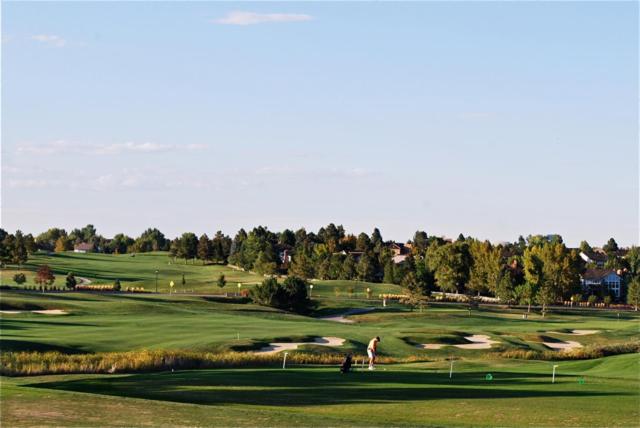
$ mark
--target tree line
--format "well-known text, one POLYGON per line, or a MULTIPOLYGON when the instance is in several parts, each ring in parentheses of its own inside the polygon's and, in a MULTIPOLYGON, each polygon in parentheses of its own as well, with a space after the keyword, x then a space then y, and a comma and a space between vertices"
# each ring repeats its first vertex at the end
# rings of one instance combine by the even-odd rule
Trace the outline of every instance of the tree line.
MULTIPOLYGON (((521 236, 514 242, 496 244, 461 235, 453 241, 418 231, 405 244, 384 240, 378 227, 372 233, 348 234, 342 226, 331 223, 315 232, 307 232, 304 228, 274 232, 263 226, 256 227, 248 232, 241 228, 232 239, 218 230, 211 238, 189 232, 171 240, 156 228, 148 228, 136 239, 121 233, 108 240, 97 233, 93 225, 67 232, 63 229, 53 228, 35 237, 18 232, 10 234, 0 228, 0 262, 20 265, 35 251, 70 251, 79 243, 90 244, 92 251, 119 254, 167 250, 171 258, 191 262, 231 264, 243 269, 265 275, 288 275, 306 279, 337 280, 354 280, 400 284, 411 294, 428 295, 435 290, 470 295, 488 295, 497 297, 504 302, 546 306, 557 301, 569 299, 582 293, 580 278, 587 268, 593 268, 580 257, 580 251, 593 252, 591 246, 583 240, 579 248, 567 248, 560 235, 530 235, 525 238, 521 236)), ((607 257, 605 267, 619 271, 630 293, 636 296, 640 279, 640 255, 638 247, 631 247, 622 258, 617 244, 612 237, 601 247, 607 257)), ((591 293, 603 298, 608 294, 606 289, 594 289, 591 293)))

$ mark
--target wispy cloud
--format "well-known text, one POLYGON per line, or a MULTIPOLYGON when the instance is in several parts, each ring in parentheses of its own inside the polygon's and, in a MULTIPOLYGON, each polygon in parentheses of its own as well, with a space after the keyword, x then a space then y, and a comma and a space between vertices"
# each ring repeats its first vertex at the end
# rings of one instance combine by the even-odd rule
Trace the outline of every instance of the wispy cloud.
POLYGON ((31 39, 38 42, 59 48, 64 47, 67 43, 65 39, 57 35, 47 34, 39 34, 31 36, 31 39))
POLYGON ((41 144, 24 143, 17 145, 17 153, 21 154, 42 155, 70 154, 93 155, 115 155, 129 153, 154 153, 178 151, 193 151, 206 149, 207 145, 197 144, 163 144, 151 142, 143 142, 141 143, 131 142, 104 144, 83 143, 71 142, 63 140, 59 140, 41 144))
POLYGON ((267 13, 267 14, 243 11, 233 11, 228 13, 225 17, 211 21, 217 24, 230 25, 237 25, 244 26, 265 23, 276 23, 299 22, 309 21, 313 19, 312 16, 305 14, 283 13, 267 13))

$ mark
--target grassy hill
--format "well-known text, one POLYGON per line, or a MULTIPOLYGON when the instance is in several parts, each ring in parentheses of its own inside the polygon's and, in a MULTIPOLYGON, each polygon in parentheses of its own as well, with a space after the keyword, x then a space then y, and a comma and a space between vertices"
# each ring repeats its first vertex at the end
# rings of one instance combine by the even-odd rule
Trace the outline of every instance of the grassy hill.
MULTIPOLYGON (((143 287, 149 291, 155 291, 157 269, 158 291, 162 293, 169 293, 171 280, 175 285, 174 292, 219 293, 237 293, 237 283, 242 283, 242 289, 250 288, 264 279, 262 276, 223 265, 212 264, 204 265, 199 261, 186 263, 182 260, 172 260, 166 252, 139 253, 134 256, 129 254, 119 255, 64 252, 51 254, 41 253, 34 254, 22 268, 10 266, 0 272, 0 280, 2 284, 13 285, 13 275, 18 272, 24 272, 27 278, 26 286, 34 286, 35 272, 40 265, 50 265, 56 276, 54 286, 64 287, 66 274, 71 271, 78 277, 86 278, 97 284, 111 284, 118 278, 123 287, 143 287), (215 284, 220 275, 225 275, 228 284, 223 290, 215 284), (186 284, 182 285, 183 273, 186 284)), ((314 281, 313 295, 329 297, 347 297, 364 298, 369 287, 373 296, 383 293, 399 293, 401 288, 396 285, 369 283, 357 281, 314 281)))

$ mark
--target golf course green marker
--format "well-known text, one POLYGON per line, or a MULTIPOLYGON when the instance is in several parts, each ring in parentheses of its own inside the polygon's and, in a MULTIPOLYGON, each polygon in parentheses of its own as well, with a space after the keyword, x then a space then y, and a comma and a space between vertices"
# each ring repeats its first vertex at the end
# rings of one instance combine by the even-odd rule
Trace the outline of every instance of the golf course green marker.
POLYGON ((489 374, 486 374, 485 379, 490 381, 491 379, 492 381, 493 377, 491 373, 487 373, 489 374))

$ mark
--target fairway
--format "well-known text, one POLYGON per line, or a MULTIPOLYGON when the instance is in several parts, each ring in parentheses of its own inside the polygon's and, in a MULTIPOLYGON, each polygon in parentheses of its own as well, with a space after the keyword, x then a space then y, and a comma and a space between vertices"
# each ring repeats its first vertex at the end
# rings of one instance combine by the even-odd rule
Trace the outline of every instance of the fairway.
POLYGON ((98 426, 107 423, 114 425, 217 425, 254 426, 257 422, 271 426, 363 425, 480 426, 631 426, 637 425, 640 404, 638 371, 640 361, 637 355, 622 355, 591 361, 561 363, 555 383, 551 385, 551 364, 547 362, 489 362, 477 360, 456 363, 451 380, 446 362, 388 366, 375 372, 361 371, 343 375, 335 368, 306 367, 253 369, 229 369, 108 376, 51 376, 4 380, 5 398, 1 406, 6 423, 12 426, 51 424, 98 426), (28 415, 18 410, 45 398, 55 411, 35 410, 28 415), (88 414, 87 405, 107 414, 103 417, 88 414), (71 412, 65 411, 77 402, 86 404, 71 412), (486 373, 492 373, 493 380, 486 380, 486 373))
POLYGON ((314 309, 305 316, 258 305, 234 296, 237 291, 229 287, 230 297, 220 296, 214 280, 221 272, 248 288, 261 280, 261 276, 217 265, 169 264, 165 253, 124 256, 67 253, 36 257, 28 269, 47 261, 61 278, 68 269, 99 284, 117 279, 147 288, 155 283, 154 265, 165 263, 158 282, 178 281, 183 271, 194 293, 170 293, 161 286, 158 294, 67 292, 0 290, 0 346, 4 352, 57 352, 89 357, 114 352, 130 352, 126 358, 136 359, 148 351, 190 352, 194 355, 245 355, 236 362, 219 368, 180 370, 170 364, 144 372, 73 372, 65 374, 2 378, 2 422, 8 426, 58 425, 67 426, 366 426, 637 426, 640 405, 640 359, 637 353, 574 361, 563 360, 562 353, 551 349, 570 340, 586 350, 637 343, 640 319, 636 312, 554 310, 543 317, 537 312, 523 320, 522 309, 482 306, 470 311, 468 305, 431 303, 416 311, 390 300, 384 308, 378 294, 397 291, 399 286, 352 281, 313 281, 314 309), (273 343, 303 342, 289 354, 339 358, 348 351, 356 355, 356 372, 340 375, 337 365, 290 364, 282 370, 282 353, 254 367, 250 356, 273 343), (374 371, 361 369, 368 341, 375 336, 382 336, 378 354, 387 362, 374 371), (504 356, 512 351, 551 356, 554 361, 527 360, 504 356), (558 365, 555 383, 551 382, 553 365, 558 365), (333 342, 323 343, 322 337, 332 338, 333 342))

